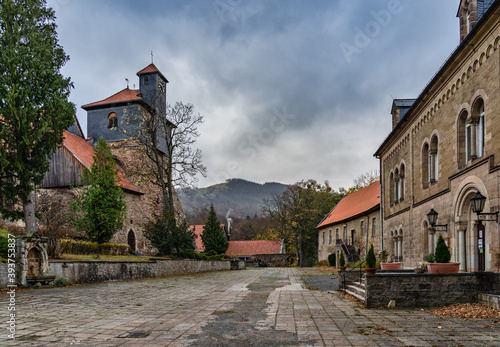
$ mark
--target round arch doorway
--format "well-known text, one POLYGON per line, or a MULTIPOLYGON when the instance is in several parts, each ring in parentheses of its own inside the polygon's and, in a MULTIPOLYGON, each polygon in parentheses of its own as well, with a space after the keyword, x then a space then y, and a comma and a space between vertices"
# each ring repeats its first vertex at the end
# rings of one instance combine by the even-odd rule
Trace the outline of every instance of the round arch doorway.
POLYGON ((132 229, 128 232, 127 238, 127 242, 130 248, 129 247, 130 252, 132 252, 136 251, 136 239, 135 234, 132 229))

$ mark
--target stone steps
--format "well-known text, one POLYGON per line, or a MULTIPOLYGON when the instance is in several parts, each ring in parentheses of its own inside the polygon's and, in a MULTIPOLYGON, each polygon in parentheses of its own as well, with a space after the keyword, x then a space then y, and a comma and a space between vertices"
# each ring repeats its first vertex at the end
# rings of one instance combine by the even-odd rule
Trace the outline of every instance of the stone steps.
POLYGON ((364 280, 360 283, 361 282, 352 282, 347 285, 346 286, 345 293, 346 293, 354 297, 363 303, 367 302, 366 301, 366 290, 364 280))

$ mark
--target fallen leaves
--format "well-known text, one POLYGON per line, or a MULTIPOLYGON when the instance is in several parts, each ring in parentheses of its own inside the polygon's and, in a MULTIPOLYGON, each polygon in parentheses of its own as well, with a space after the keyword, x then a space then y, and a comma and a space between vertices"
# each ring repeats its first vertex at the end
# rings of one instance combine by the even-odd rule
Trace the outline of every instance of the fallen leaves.
POLYGON ((489 307, 483 304, 473 303, 469 303, 465 304, 455 304, 445 307, 441 308, 437 308, 428 310, 428 312, 434 315, 439 316, 447 316, 459 318, 500 318, 500 311, 489 307))

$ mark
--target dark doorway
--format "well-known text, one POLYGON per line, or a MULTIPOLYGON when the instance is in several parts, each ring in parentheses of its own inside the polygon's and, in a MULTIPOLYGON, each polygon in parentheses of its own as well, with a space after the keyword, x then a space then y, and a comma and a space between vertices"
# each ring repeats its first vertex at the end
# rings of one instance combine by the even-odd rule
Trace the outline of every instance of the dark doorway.
POLYGON ((478 235, 477 233, 478 239, 478 271, 480 272, 484 272, 485 270, 485 245, 486 247, 485 240, 485 228, 481 221, 478 224, 478 235))
POLYGON ((128 234, 127 240, 128 238, 128 243, 131 252, 136 251, 136 247, 135 232, 134 234, 133 230, 130 230, 128 234))
POLYGON ((39 250, 35 248, 31 248, 28 252, 27 257, 27 263, 28 267, 26 276, 38 276, 42 274, 42 256, 40 251, 39 250))

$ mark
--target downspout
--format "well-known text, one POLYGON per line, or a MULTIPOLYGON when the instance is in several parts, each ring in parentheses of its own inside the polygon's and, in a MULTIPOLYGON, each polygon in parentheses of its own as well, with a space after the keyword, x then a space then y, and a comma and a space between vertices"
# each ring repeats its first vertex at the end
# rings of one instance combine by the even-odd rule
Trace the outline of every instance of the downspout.
POLYGON ((380 209, 379 207, 380 213, 380 227, 381 247, 381 251, 384 250, 383 223, 383 203, 384 199, 383 198, 383 190, 382 179, 383 175, 382 170, 382 161, 380 157, 379 158, 379 163, 380 183, 380 205, 379 203, 380 209))
POLYGON ((370 218, 368 214, 366 216, 367 220, 366 229, 366 240, 365 257, 366 257, 368 251, 369 237, 369 226, 370 218))

